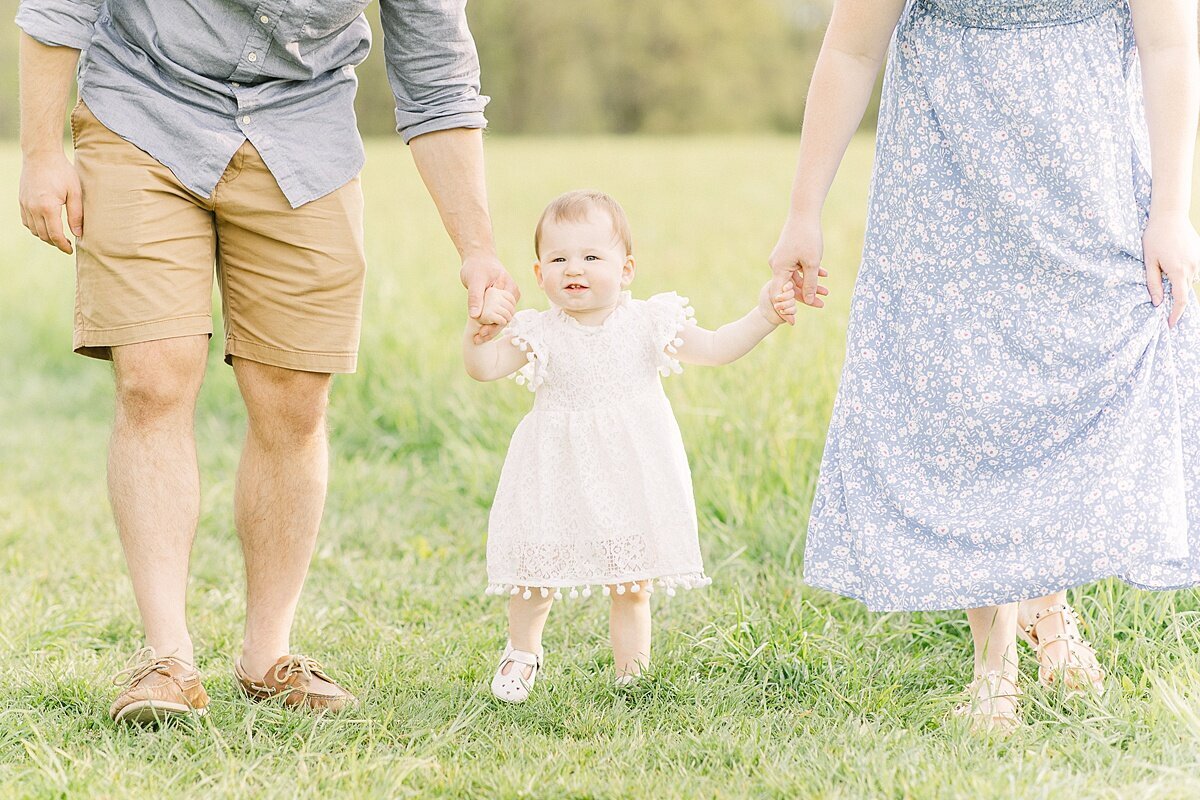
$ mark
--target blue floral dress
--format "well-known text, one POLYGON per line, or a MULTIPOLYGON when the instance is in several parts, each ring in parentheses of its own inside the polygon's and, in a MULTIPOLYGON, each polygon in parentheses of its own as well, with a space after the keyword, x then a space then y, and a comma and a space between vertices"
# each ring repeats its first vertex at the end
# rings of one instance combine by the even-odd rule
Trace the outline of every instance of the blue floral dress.
POLYGON ((852 302, 844 365, 809 521, 805 563, 806 583, 860 599, 874 610, 965 608, 1012 602, 1111 576, 1145 588, 1166 589, 1200 584, 1200 323, 1193 288, 1166 286, 1166 299, 1157 309, 1149 300, 1141 242, 1150 200, 1149 150, 1139 69, 1127 0, 911 0, 894 34, 885 79, 864 251, 852 302), (1166 326, 1174 294, 1186 291, 1192 304, 1173 331, 1166 326))

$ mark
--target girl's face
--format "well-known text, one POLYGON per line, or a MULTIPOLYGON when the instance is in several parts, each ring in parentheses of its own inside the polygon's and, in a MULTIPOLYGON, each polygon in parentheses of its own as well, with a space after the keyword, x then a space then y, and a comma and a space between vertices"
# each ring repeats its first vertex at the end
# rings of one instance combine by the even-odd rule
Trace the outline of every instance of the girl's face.
POLYGON ((579 221, 561 220, 548 220, 543 224, 539 258, 533 267, 538 283, 552 302, 587 324, 600 323, 618 303, 622 290, 631 284, 634 274, 634 259, 628 254, 607 213, 593 209, 585 219, 579 221))

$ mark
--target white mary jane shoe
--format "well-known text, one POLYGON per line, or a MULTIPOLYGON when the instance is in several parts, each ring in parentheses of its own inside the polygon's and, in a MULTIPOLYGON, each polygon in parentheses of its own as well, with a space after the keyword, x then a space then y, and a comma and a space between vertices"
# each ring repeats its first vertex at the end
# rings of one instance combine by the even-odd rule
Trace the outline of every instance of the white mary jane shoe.
POLYGON ((509 641, 507 645, 491 684, 492 694, 499 700, 510 703, 521 703, 527 699, 542 666, 542 655, 514 649, 509 641), (526 667, 532 668, 528 680, 524 676, 526 667), (504 674, 505 667, 511 664, 508 674, 504 674))

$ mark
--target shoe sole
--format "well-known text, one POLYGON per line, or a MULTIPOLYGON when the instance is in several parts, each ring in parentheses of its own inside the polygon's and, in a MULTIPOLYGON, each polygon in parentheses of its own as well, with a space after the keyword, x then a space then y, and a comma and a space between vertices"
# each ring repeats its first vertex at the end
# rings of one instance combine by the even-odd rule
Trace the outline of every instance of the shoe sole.
POLYGON ((160 724, 170 718, 191 717, 202 717, 208 712, 206 707, 197 709, 185 704, 145 700, 132 703, 121 709, 114 718, 114 722, 142 725, 151 725, 160 724))

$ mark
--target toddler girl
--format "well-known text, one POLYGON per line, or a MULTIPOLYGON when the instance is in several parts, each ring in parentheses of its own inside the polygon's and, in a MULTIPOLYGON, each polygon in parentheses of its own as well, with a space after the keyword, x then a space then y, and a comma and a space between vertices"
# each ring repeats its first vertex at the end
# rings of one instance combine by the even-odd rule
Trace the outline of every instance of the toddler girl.
POLYGON ((490 593, 509 597, 509 640, 492 683, 492 693, 505 702, 524 702, 543 664, 541 635, 553 599, 591 595, 594 587, 612 599, 610 632, 618 683, 626 684, 648 667, 650 648, 650 595, 656 583, 672 596, 676 588, 708 585, 702 564, 690 475, 680 432, 658 376, 681 371, 680 363, 726 364, 747 353, 796 309, 792 286, 772 299, 763 288, 757 308, 714 332, 695 325, 686 299, 672 292, 634 301, 627 291, 635 271, 628 223, 621 207, 604 193, 579 191, 560 196, 545 209, 535 232, 535 277, 551 303, 550 311, 518 311, 498 339, 478 344, 480 324, 512 314, 513 297, 498 290, 489 290, 481 320, 469 320, 463 339, 464 360, 470 377, 487 382, 512 374, 535 394, 534 406, 513 435, 490 516, 487 551, 490 593))

